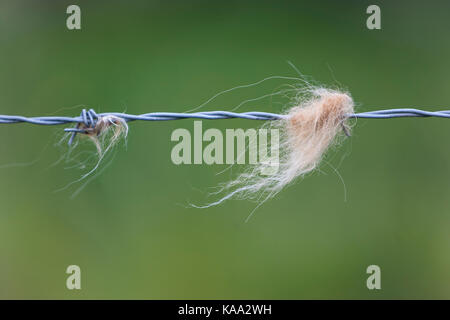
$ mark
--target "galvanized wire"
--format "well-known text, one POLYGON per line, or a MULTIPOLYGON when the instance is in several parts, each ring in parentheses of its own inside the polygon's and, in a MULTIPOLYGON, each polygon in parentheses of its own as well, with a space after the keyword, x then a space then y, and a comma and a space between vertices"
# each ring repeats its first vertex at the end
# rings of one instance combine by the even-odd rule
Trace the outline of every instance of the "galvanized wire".
MULTIPOLYGON (((100 118, 111 116, 119 118, 126 122, 137 121, 164 121, 186 119, 198 119, 213 120, 238 118, 252 120, 277 120, 286 119, 288 115, 256 111, 239 113, 227 111, 211 111, 187 113, 159 112, 136 115, 121 113, 102 113, 98 114, 92 109, 89 110, 83 109, 79 117, 48 116, 40 117, 28 117, 12 115, 0 115, 0 124, 27 123, 39 125, 59 125, 73 123, 78 124, 73 128, 66 128, 65 132, 72 132, 72 136, 69 140, 69 145, 71 145, 77 133, 87 133, 89 129, 94 128, 100 118), (80 124, 84 124, 84 128, 80 128, 80 124)), ((450 118, 450 110, 438 111, 427 111, 411 108, 403 108, 399 109, 391 109, 356 113, 347 115, 348 118, 385 119, 391 118, 410 117, 431 117, 450 118)))
MULTIPOLYGON (((59 125, 71 123, 82 123, 91 128, 99 118, 107 116, 114 116, 122 119, 127 122, 136 121, 162 121, 186 119, 198 119, 213 120, 238 118, 252 120, 278 120, 287 118, 287 115, 256 111, 239 113, 226 111, 212 111, 188 113, 158 112, 135 115, 123 113, 116 113, 114 112, 97 114, 93 109, 87 110, 83 109, 80 116, 74 117, 53 116, 35 117, 29 117, 13 115, 0 115, 0 124, 25 123, 40 125, 59 125)), ((358 118, 381 119, 405 117, 431 117, 450 118, 450 110, 438 111, 427 111, 410 108, 403 108, 401 109, 390 109, 349 114, 347 118, 358 118)))

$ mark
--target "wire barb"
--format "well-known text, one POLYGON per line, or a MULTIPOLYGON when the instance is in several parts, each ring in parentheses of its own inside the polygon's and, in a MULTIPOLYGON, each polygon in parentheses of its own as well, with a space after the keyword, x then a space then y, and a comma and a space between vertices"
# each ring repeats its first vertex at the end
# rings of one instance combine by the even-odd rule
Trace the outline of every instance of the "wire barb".
POLYGON ((63 131, 69 132, 73 132, 69 140, 68 145, 71 146, 75 137, 77 133, 84 133, 84 134, 88 133, 93 130, 96 126, 98 121, 98 116, 96 112, 92 109, 88 111, 85 110, 87 109, 83 109, 80 115, 80 118, 84 121, 80 122, 79 121, 75 127, 76 128, 67 128, 63 131), (80 130, 80 127, 81 123, 84 124, 84 128, 80 130))

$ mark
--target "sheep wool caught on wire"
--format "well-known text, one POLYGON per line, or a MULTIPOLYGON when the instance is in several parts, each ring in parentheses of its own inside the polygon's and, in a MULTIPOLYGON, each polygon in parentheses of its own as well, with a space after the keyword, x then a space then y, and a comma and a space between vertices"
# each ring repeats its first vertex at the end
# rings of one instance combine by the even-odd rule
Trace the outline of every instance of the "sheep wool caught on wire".
POLYGON ((220 191, 214 194, 224 194, 219 200, 200 207, 208 207, 217 205, 226 200, 233 198, 255 200, 261 204, 278 193, 295 179, 312 171, 317 167, 326 151, 336 140, 340 133, 350 136, 350 126, 348 122, 349 116, 354 113, 354 102, 350 95, 346 93, 321 87, 312 87, 303 92, 301 102, 290 109, 280 119, 271 122, 270 127, 279 131, 280 141, 277 147, 279 155, 277 165, 278 169, 267 175, 261 175, 267 163, 259 162, 253 165, 248 165, 246 169, 233 180, 221 185, 220 191))

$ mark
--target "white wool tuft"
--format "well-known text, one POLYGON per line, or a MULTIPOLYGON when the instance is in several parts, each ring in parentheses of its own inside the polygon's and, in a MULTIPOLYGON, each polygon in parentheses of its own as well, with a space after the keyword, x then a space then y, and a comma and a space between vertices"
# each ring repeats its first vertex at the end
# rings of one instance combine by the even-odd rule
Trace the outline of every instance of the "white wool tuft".
POLYGON ((343 132, 349 135, 348 116, 354 112, 354 104, 351 96, 347 93, 321 87, 309 88, 301 93, 302 98, 286 113, 286 119, 271 121, 270 126, 279 129, 280 135, 279 156, 279 168, 277 172, 271 175, 261 175, 262 170, 267 164, 261 163, 251 166, 234 180, 223 185, 215 194, 228 193, 219 200, 203 207, 209 207, 219 204, 228 199, 233 198, 255 200, 260 204, 274 196, 295 179, 312 171, 318 166, 323 156, 330 146, 335 142, 338 135, 343 132))

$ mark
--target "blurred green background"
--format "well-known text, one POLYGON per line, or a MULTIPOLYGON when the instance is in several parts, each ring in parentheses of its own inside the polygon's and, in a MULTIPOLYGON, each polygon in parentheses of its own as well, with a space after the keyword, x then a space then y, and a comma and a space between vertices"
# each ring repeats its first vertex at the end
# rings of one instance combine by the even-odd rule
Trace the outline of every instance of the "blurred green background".
MULTIPOLYGON (((230 172, 216 175, 227 166, 188 165, 176 166, 170 160, 172 130, 181 127, 193 130, 192 120, 131 124, 127 147, 121 146, 111 164, 72 201, 73 188, 58 193, 53 191, 78 178, 86 170, 68 169, 62 164, 51 166, 67 149, 54 147, 64 127, 41 127, 23 124, 0 126, 0 298, 77 299, 81 298, 144 299, 309 299, 450 298, 450 122, 444 119, 395 119, 391 120, 358 120, 353 136, 329 154, 328 161, 337 167, 347 186, 347 202, 341 180, 328 165, 290 187, 258 209, 248 224, 243 222, 256 204, 246 201, 228 201, 224 205, 204 210, 187 208, 188 202, 205 203, 207 189, 231 178, 230 172), (382 291, 369 291, 366 287, 366 267, 374 263, 382 267, 382 291), (66 290, 66 267, 72 264, 81 266, 83 290, 66 290)), ((344 85, 352 94, 360 111, 407 106, 436 110, 450 106, 449 1, 376 1, 381 8, 382 30, 371 31, 366 28, 366 9, 373 1, 31 1, 2 0, 0 6, 0 114, 77 116, 84 104, 99 112, 124 111, 135 114, 160 111, 185 111, 200 104, 219 91, 274 75, 297 76, 286 60, 292 61, 303 73, 326 85, 344 85), (82 13, 82 31, 69 31, 66 27, 66 7, 78 3, 82 13)), ((205 106, 204 110, 229 110, 241 101, 272 92, 287 81, 271 81, 253 88, 234 91, 205 106)), ((260 122, 241 120, 203 122, 203 128, 247 128, 259 126, 260 122)), ((244 105, 240 110, 283 111, 282 105, 265 100, 244 105)), ((84 145, 81 150, 94 151, 94 146, 84 145)))

